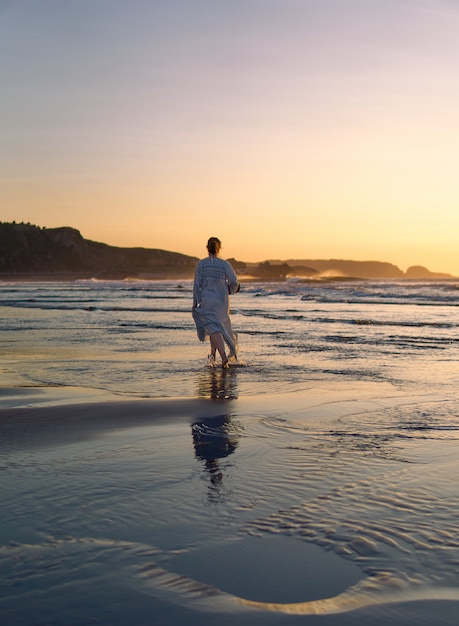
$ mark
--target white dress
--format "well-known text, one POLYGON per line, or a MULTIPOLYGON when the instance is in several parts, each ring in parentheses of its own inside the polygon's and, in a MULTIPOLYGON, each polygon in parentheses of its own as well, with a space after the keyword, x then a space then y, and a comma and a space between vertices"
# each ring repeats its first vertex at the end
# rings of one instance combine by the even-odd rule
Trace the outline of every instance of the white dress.
POLYGON ((230 356, 236 357, 238 349, 237 334, 232 330, 229 312, 229 295, 238 292, 240 287, 235 273, 230 263, 213 255, 208 256, 197 263, 194 277, 193 300, 193 307, 192 312, 196 327, 199 340, 204 341, 215 332, 221 332, 230 352, 230 356))

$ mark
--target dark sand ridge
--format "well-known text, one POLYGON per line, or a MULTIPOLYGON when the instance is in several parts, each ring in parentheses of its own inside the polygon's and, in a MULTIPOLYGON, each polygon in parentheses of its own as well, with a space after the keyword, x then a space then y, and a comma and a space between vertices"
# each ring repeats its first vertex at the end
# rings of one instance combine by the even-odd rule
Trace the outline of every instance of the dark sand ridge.
MULTIPOLYGON (((199 419, 217 416, 227 413, 229 409, 224 407, 230 401, 190 398, 178 399, 126 400, 122 399, 102 401, 82 400, 68 404, 61 403, 41 406, 37 401, 37 396, 33 396, 35 401, 28 406, 21 405, 0 409, 0 449, 50 447, 87 440, 103 436, 111 432, 137 427, 182 422, 190 424, 199 419)), ((25 400, 28 394, 19 396, 25 400)), ((0 391, 0 397, 6 393, 0 391)))

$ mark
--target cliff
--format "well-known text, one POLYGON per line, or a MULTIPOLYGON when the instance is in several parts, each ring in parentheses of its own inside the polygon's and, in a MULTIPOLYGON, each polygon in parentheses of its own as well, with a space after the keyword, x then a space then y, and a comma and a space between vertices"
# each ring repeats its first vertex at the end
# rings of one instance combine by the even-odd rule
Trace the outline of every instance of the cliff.
POLYGON ((413 266, 409 268, 404 272, 395 265, 387 262, 373 261, 362 261, 331 259, 327 260, 309 259, 292 259, 285 261, 271 261, 272 267, 276 267, 276 264, 287 264, 292 269, 288 276, 309 277, 345 277, 365 279, 398 279, 402 278, 417 279, 442 279, 453 278, 450 274, 429 271, 428 269, 422 266, 413 266))
POLYGON ((156 249, 136 248, 121 248, 84 239, 78 230, 68 227, 44 229, 28 224, 0 223, 0 274, 39 275, 63 275, 67 274, 106 278, 121 278, 129 276, 148 277, 163 276, 191 277, 198 259, 183 254, 156 249))
POLYGON ((326 260, 308 260, 287 260, 288 264, 296 267, 298 272, 300 266, 306 266, 309 268, 314 268, 320 274, 327 274, 333 276, 343 276, 363 278, 404 278, 404 273, 397 266, 387 262, 371 261, 359 261, 334 259, 326 260))
MULTIPOLYGON (((0 223, 0 277, 20 278, 73 279, 77 277, 90 277, 110 279, 119 279, 128 277, 151 278, 189 278, 193 276, 197 258, 178 253, 156 249, 117 247, 84 239, 78 230, 68 227, 47 229, 29 224, 0 223)), ((372 261, 291 259, 286 261, 264 261, 260 263, 247 263, 230 259, 233 266, 240 275, 247 275, 263 280, 283 280, 288 277, 337 279, 343 277, 364 279, 368 278, 395 279, 405 278, 416 279, 451 278, 449 274, 431 272, 423 266, 412 266, 404 273, 397 266, 386 262, 372 261)))

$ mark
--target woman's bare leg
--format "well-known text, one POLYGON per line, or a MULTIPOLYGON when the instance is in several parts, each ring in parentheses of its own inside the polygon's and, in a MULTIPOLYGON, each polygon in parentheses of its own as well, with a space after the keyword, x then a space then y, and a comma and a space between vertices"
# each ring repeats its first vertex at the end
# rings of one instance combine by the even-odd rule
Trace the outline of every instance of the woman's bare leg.
POLYGON ((211 353, 214 354, 217 350, 221 357, 223 366, 227 365, 228 359, 226 353, 224 340, 222 332, 214 332, 210 337, 211 349, 211 353))

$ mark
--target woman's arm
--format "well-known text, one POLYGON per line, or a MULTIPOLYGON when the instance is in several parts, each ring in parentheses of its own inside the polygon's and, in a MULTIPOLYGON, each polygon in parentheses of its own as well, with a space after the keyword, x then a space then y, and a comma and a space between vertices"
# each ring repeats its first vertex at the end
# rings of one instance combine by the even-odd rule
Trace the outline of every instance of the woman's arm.
POLYGON ((193 308, 196 308, 201 301, 201 269, 199 263, 196 267, 195 271, 193 289, 193 308))
POLYGON ((226 276, 228 284, 228 290, 229 294, 233 294, 239 292, 240 288, 240 284, 237 280, 236 274, 230 263, 226 261, 225 270, 226 276))

